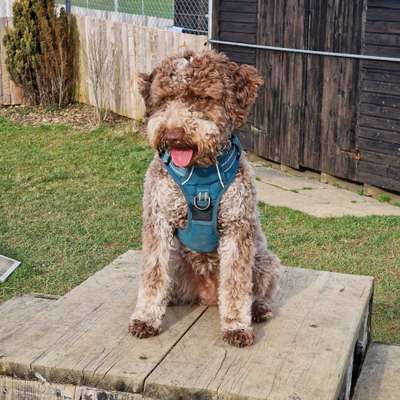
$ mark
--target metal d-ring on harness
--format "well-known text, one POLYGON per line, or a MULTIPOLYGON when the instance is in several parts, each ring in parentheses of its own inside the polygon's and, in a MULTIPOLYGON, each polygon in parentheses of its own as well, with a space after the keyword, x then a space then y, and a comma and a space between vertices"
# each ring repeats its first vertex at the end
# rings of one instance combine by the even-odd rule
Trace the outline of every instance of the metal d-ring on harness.
POLYGON ((171 157, 168 151, 160 155, 161 160, 163 161, 167 171, 181 190, 186 200, 188 208, 188 219, 185 229, 177 229, 176 234, 181 243, 190 249, 197 252, 210 252, 215 251, 218 247, 219 239, 217 219, 219 203, 223 195, 235 178, 239 167, 241 151, 240 141, 236 136, 232 136, 230 140, 230 147, 221 155, 217 159, 216 164, 207 167, 195 166, 188 168, 180 168, 173 164, 171 157))
POLYGON ((200 211, 204 211, 208 209, 211 205, 211 199, 208 192, 200 192, 194 197, 193 202, 193 204, 196 209, 200 211))

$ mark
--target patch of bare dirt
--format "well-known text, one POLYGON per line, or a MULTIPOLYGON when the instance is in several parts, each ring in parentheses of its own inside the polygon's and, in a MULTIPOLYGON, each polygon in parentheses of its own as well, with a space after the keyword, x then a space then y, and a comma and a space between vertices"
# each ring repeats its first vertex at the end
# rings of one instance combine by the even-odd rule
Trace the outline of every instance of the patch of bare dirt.
MULTIPOLYGON (((75 103, 61 109, 51 109, 38 106, 37 107, 27 106, 6 106, 0 107, 0 116, 14 122, 31 125, 54 124, 62 124, 70 126, 79 131, 90 131, 98 127, 95 111, 94 107, 87 105, 75 103)), ((134 124, 133 120, 110 112, 103 126, 114 127, 118 126, 122 127, 134 124)))

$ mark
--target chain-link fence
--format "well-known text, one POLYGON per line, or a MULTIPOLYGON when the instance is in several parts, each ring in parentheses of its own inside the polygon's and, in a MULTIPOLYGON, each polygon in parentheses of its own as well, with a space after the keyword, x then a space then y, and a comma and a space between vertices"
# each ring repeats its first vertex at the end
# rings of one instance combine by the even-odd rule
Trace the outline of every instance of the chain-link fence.
MULTIPOLYGON (((114 12, 124 14, 146 17, 151 17, 152 25, 158 25, 154 23, 155 19, 159 19, 159 26, 170 27, 182 32, 200 34, 206 34, 208 30, 208 0, 69 0, 72 7, 72 12, 78 8, 90 11, 104 11, 100 14, 106 19, 109 14, 114 12)), ((61 4, 67 4, 67 0, 57 0, 61 4)))

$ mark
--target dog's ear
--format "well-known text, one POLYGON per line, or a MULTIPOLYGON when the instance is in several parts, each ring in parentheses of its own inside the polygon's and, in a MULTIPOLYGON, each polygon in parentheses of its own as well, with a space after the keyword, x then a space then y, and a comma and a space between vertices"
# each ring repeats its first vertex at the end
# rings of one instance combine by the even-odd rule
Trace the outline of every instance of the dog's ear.
POLYGON ((232 78, 234 81, 234 93, 236 105, 236 109, 234 109, 233 121, 236 128, 237 128, 243 125, 247 117, 247 115, 257 96, 258 88, 263 84, 263 80, 255 68, 251 65, 243 64, 239 66, 235 63, 232 63, 235 67, 233 71, 232 78))
POLYGON ((139 73, 138 76, 138 83, 139 91, 141 95, 144 100, 146 108, 147 113, 151 110, 150 93, 151 85, 153 78, 152 74, 139 73))
POLYGON ((234 77, 235 81, 235 85, 237 90, 236 95, 239 105, 248 112, 248 111, 255 101, 257 94, 258 88, 263 84, 263 80, 257 71, 252 65, 243 64, 239 66, 234 77))

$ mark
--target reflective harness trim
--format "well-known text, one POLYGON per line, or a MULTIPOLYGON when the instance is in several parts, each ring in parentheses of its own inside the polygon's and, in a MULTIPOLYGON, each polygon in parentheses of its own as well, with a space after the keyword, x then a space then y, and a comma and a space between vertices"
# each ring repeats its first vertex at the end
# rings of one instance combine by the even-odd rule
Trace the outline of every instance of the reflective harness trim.
POLYGON ((168 173, 173 179, 182 192, 186 200, 188 209, 188 216, 187 223, 184 229, 177 229, 175 233, 177 237, 183 245, 196 252, 203 253, 216 251, 219 243, 218 223, 217 219, 219 206, 220 201, 223 195, 235 178, 239 167, 242 148, 238 137, 233 135, 230 140, 231 146, 221 155, 217 159, 215 165, 204 167, 198 166, 194 166, 190 168, 180 168, 173 164, 171 157, 168 150, 159 156, 163 162, 168 173))

